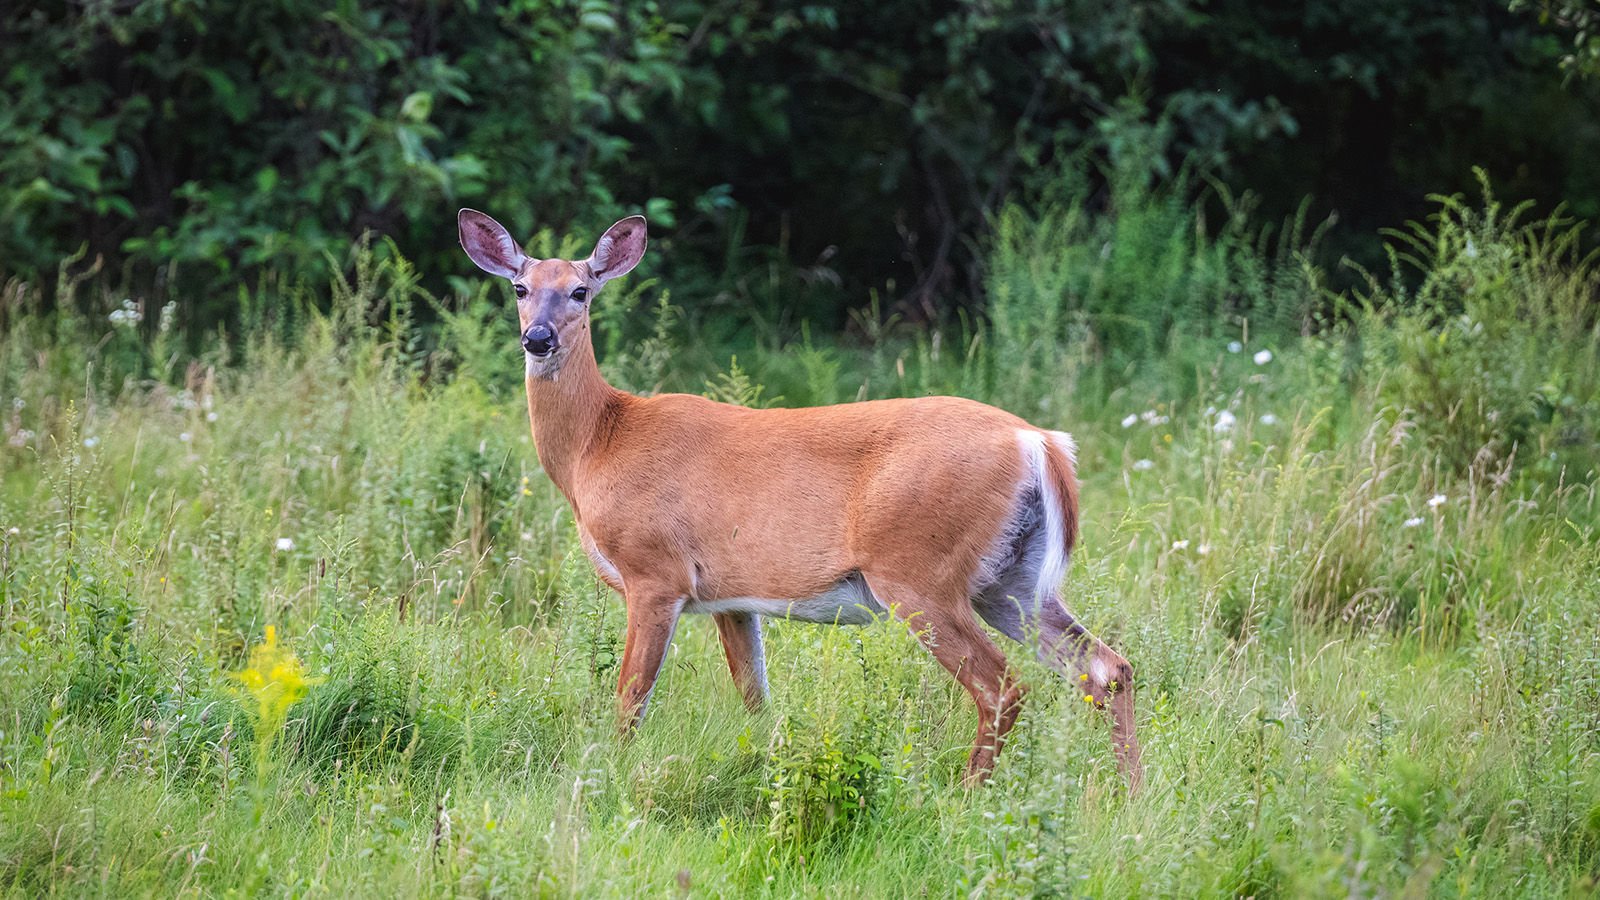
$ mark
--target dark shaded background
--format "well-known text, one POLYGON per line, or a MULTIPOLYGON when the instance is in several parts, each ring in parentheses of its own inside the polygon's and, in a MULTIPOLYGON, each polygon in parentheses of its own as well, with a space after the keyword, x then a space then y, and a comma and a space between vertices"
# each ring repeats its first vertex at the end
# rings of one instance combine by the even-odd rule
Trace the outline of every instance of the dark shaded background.
POLYGON ((1091 210, 1133 187, 1189 192, 1219 216, 1225 197, 1254 192, 1255 222, 1273 230, 1309 196, 1309 219, 1338 218, 1318 250, 1331 265, 1347 254, 1369 267, 1382 263, 1377 229, 1427 214, 1426 194, 1476 191, 1471 166, 1485 166, 1500 196, 1600 217, 1600 79, 1571 79, 1557 65, 1566 37, 1558 27, 1495 2, 1154 0, 1150 2, 771 4, 752 2, 311 2, 307 0, 133 0, 6 5, 0 29, 0 278, 47 279, 84 244, 108 286, 155 303, 179 297, 193 326, 225 319, 241 284, 269 298, 299 285, 317 285, 364 230, 388 236, 437 292, 469 267, 455 246, 454 208, 466 204, 492 213, 518 233, 591 234, 634 210, 652 218, 655 266, 685 307, 731 295, 751 273, 776 272, 813 284, 789 315, 837 328, 870 294, 914 317, 982 305, 979 249, 990 218, 1004 202, 1065 190, 1091 210))

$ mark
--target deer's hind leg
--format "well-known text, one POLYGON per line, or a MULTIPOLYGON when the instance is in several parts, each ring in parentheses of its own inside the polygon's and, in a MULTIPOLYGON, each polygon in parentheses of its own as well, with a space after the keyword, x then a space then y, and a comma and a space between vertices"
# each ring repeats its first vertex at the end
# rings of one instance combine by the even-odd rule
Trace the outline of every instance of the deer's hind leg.
POLYGON ((1078 695, 1111 712, 1114 754, 1132 789, 1137 789, 1142 781, 1141 755, 1135 727, 1133 669, 1125 658, 1081 626, 1062 603, 1059 586, 1042 584, 1034 580, 1037 570, 1027 566, 1027 553, 972 602, 975 610, 996 630, 1018 642, 1033 646, 1041 662, 1078 687, 1078 695))
POLYGON ((1000 651, 979 626, 972 614, 972 606, 963 589, 943 590, 910 584, 891 575, 862 571, 873 595, 908 625, 944 668, 969 691, 979 711, 979 728, 964 780, 969 787, 986 782, 1007 734, 1016 722, 1026 690, 1000 651))
POLYGON ((1131 787, 1137 789, 1142 779, 1140 751, 1135 732, 1133 674, 1129 661, 1082 627, 1061 602, 1061 581, 1067 568, 1068 552, 1058 516, 1051 515, 1052 492, 1036 487, 1022 491, 1011 521, 980 567, 980 584, 972 602, 973 608, 992 627, 1016 641, 1033 646, 1040 660, 1074 685, 1078 694, 1113 715, 1113 751, 1131 787))

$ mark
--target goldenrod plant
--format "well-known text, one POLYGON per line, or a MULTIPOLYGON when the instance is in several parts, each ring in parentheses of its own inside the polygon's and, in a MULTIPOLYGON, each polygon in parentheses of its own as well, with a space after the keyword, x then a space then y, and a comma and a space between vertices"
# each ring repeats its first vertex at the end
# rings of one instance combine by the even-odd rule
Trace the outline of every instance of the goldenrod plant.
POLYGON ((306 697, 311 687, 321 682, 322 678, 308 677, 301 662, 288 647, 278 645, 275 627, 268 625, 265 631, 265 640, 251 650, 249 667, 229 676, 238 683, 234 689, 247 701, 246 708, 250 716, 255 737, 258 778, 264 782, 269 771, 271 753, 281 738, 290 709, 306 697))

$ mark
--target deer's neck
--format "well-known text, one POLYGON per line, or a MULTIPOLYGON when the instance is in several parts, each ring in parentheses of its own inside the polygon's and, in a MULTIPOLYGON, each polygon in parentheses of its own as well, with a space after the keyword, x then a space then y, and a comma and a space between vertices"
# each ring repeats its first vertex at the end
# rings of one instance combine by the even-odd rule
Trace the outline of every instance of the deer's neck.
POLYGON ((544 377, 529 373, 526 386, 532 432, 540 461, 548 476, 576 507, 573 489, 577 467, 594 442, 603 423, 627 395, 608 385, 599 370, 591 343, 584 339, 573 350, 555 377, 544 377))

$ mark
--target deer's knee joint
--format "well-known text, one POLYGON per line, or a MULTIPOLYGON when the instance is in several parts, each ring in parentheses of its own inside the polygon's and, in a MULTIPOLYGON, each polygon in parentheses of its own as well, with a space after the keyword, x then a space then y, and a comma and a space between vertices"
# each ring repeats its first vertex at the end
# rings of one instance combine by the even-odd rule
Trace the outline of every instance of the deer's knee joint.
POLYGON ((1000 707, 1002 714, 1009 714, 1013 716, 1019 711, 1029 690, 1027 685, 1019 681, 1013 681, 1002 696, 1000 707))
POLYGON ((1114 692, 1131 690, 1133 683, 1134 673, 1131 664, 1126 660, 1119 657, 1111 667, 1111 678, 1107 686, 1110 691, 1114 692))

